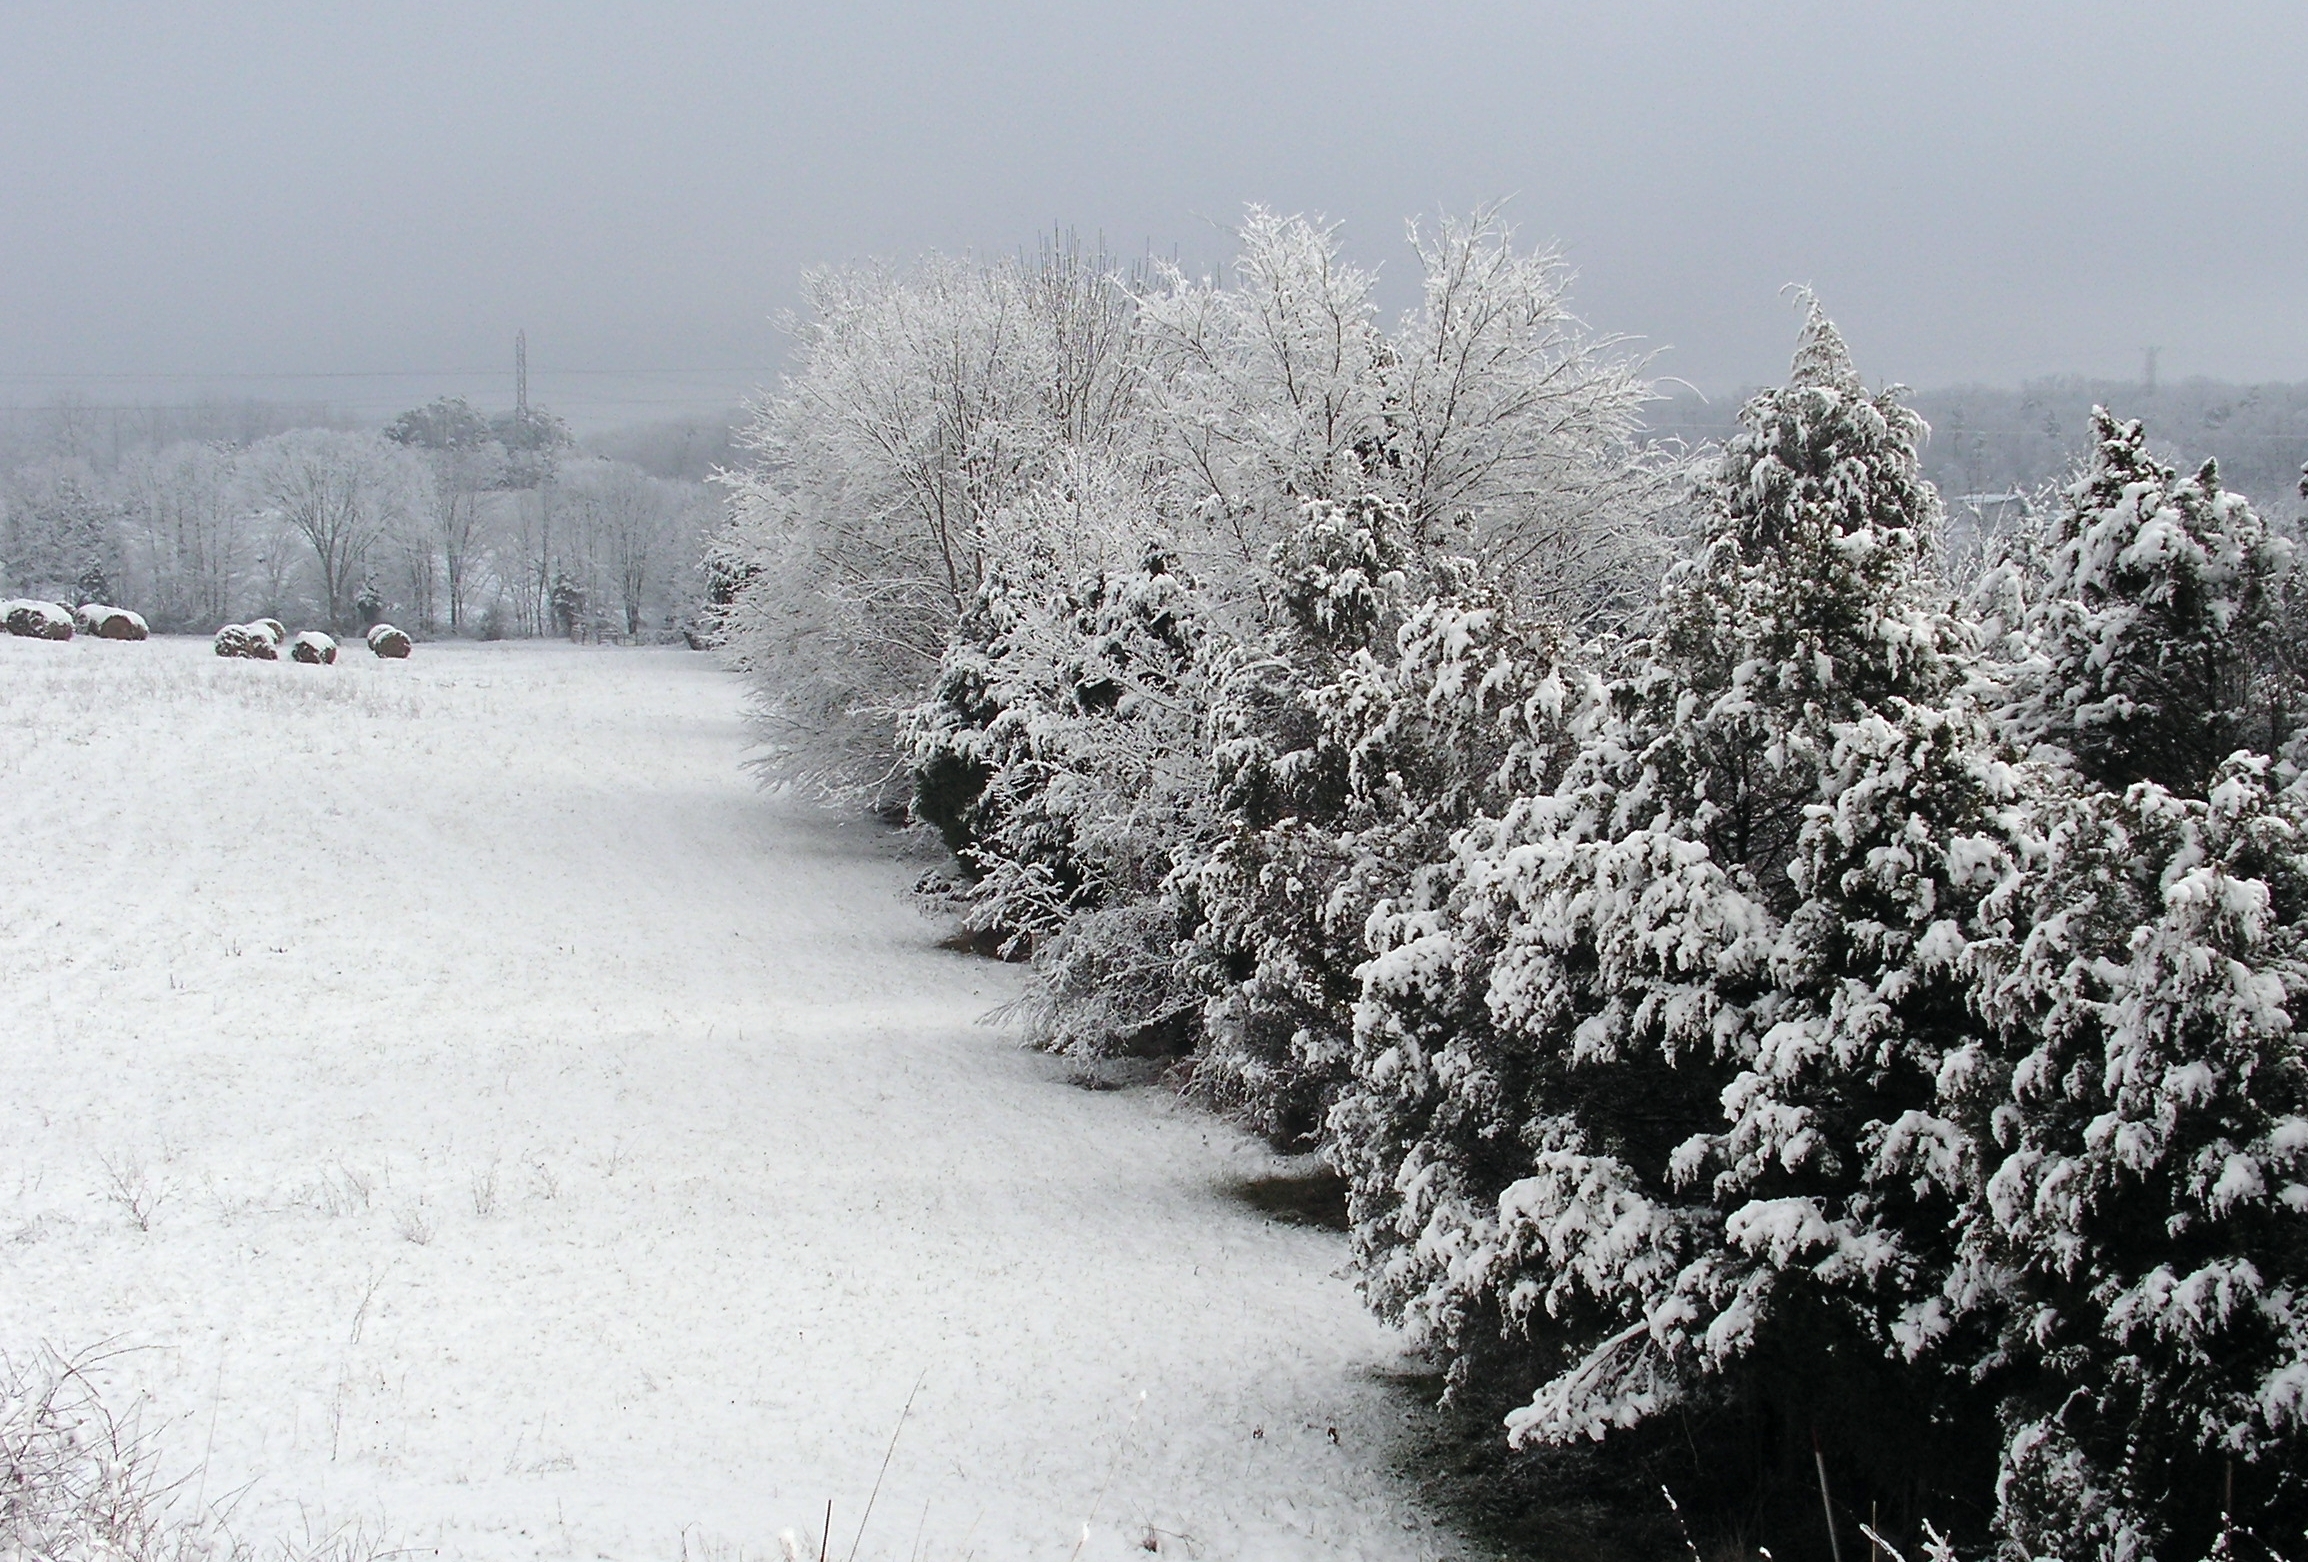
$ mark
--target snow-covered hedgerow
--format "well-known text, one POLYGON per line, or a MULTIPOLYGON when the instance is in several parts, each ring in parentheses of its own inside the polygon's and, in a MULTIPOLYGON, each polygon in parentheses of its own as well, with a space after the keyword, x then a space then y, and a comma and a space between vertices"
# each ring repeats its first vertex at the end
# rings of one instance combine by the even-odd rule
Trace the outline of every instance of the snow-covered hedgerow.
POLYGON ((1488 217, 1424 241, 1425 304, 1391 332, 1327 227, 1253 211, 1232 278, 1089 278, 949 268, 827 280, 793 396, 765 416, 726 547, 731 652, 793 739, 772 771, 886 805, 896 793, 953 848, 972 925, 1031 957, 1034 1039, 1071 1053, 1186 1052, 1197 1093, 1287 1147, 1320 1149, 1344 1176, 1365 1296, 1439 1356, 1457 1389, 1498 1398, 1516 1444, 1771 1441, 1762 1462, 1816 1461, 1909 1537, 1928 1519, 2032 1557, 2147 1557, 2209 1548, 2229 1498, 2271 1522, 2308 1516, 2299 1420, 2308 1398, 2308 1090, 2291 1024, 2308 911, 2301 654, 2308 609, 2292 542, 2204 469, 2184 480, 2112 417, 2059 511, 1950 570, 1915 413, 1864 382, 1814 304, 1787 385, 1758 395, 1693 507, 1667 497, 1683 469, 1633 438, 1640 381, 1569 321, 1551 259, 1514 255, 1488 217))

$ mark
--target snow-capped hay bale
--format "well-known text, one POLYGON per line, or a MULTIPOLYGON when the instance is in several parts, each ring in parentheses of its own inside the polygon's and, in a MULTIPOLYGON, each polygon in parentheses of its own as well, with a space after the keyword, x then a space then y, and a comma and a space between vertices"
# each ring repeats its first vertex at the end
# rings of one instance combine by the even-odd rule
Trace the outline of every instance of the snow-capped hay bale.
POLYGON ((387 623, 379 623, 368 632, 367 643, 377 657, 391 659, 406 659, 411 653, 412 641, 406 633, 387 623))
POLYGON ((287 633, 283 624, 277 619, 266 618, 253 621, 245 627, 260 631, 268 636, 273 646, 278 648, 287 640, 287 633))
POLYGON ((124 641, 139 641, 148 638, 149 630, 145 620, 132 611, 97 603, 81 605, 77 615, 81 632, 95 637, 124 641))
POLYGON ((319 631, 307 630, 296 635, 290 645, 290 656, 294 661, 310 665, 334 664, 338 653, 337 643, 332 637, 319 631))
POLYGON ((219 657, 278 660, 276 643, 266 630, 256 625, 227 624, 217 632, 212 646, 219 657))
POLYGON ((70 640, 74 636, 73 615, 59 604, 45 601, 22 599, 4 604, 5 626, 10 634, 23 637, 59 641, 70 640))

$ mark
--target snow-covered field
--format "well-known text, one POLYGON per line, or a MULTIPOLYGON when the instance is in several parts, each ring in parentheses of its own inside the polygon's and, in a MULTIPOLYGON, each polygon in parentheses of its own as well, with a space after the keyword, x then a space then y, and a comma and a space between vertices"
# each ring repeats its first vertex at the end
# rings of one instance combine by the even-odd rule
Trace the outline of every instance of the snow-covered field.
POLYGON ((902 1409, 918 1383, 857 1557, 1030 1558, 1111 1557, 1420 1557, 1454 1553, 1390 1471, 1402 1413, 1378 1382, 1396 1350, 1341 1279, 1341 1239, 1267 1221, 1221 1191, 1272 1164, 1253 1144, 1153 1091, 1084 1091, 978 1018, 1014 990, 1007 969, 946 951, 902 892, 920 866, 872 828, 760 796, 743 772, 737 687, 694 653, 525 645, 425 647, 398 665, 350 647, 336 667, 217 660, 202 641, 0 641, 0 1349, 124 1347, 104 1379, 115 1408, 135 1402, 193 1498, 233 1500, 233 1528, 253 1538, 352 1521, 448 1557, 774 1555, 783 1528, 848 1556, 902 1409))

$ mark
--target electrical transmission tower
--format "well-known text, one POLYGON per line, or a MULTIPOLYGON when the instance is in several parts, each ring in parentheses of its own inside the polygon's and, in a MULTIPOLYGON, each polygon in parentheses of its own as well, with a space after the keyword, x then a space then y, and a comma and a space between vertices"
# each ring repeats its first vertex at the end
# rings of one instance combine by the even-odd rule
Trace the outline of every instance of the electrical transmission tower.
POLYGON ((516 336, 516 417, 519 424, 526 428, 529 413, 528 394, 528 371, 525 330, 519 330, 516 336))

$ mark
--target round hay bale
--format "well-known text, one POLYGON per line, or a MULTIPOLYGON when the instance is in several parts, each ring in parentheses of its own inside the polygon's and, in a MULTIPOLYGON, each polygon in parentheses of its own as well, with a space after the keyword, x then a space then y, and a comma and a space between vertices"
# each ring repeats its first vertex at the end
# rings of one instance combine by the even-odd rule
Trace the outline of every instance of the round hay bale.
POLYGON ((55 641, 68 641, 74 636, 73 615, 60 604, 41 600, 21 599, 4 604, 5 626, 12 635, 55 641))
POLYGON ((277 648, 285 642, 287 635, 284 625, 278 619, 265 618, 253 621, 245 627, 261 631, 268 636, 272 644, 277 648))
POLYGON ((290 658, 297 662, 310 665, 334 664, 339 647, 333 638, 319 631, 307 630, 296 635, 290 645, 290 658))
POLYGON ((80 631, 85 634, 110 640, 135 641, 146 639, 149 633, 148 626, 141 616, 131 611, 97 603, 81 605, 78 614, 80 631))
POLYGON ((264 629, 256 625, 228 624, 219 629, 213 643, 214 652, 220 657, 271 660, 278 660, 276 643, 264 629))
POLYGON ((367 643, 377 657, 389 659, 406 659, 411 654, 412 641, 406 633, 387 623, 379 623, 368 632, 367 643))

